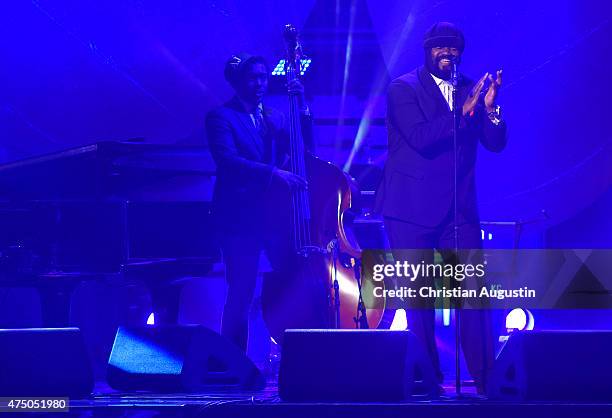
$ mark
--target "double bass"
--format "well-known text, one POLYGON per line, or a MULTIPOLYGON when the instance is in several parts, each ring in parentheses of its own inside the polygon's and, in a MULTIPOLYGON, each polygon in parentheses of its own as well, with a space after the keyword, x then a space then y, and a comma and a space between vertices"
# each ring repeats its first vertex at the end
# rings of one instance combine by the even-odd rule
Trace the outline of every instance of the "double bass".
MULTIPOLYGON (((271 336, 276 342, 281 343, 285 329, 376 328, 380 322, 384 309, 384 300, 374 299, 367 282, 361 290, 359 262, 361 258, 361 250, 349 226, 354 216, 353 209, 358 191, 351 177, 335 165, 318 158, 306 150, 302 134, 299 110, 296 95, 289 94, 289 129, 290 165, 287 169, 307 180, 308 188, 273 187, 266 199, 269 205, 266 211, 269 216, 268 225, 274 236, 276 259, 273 263, 274 271, 263 276, 262 305, 263 317, 271 336)), ((288 83, 300 76, 302 52, 295 27, 286 24, 284 34, 287 45, 287 58, 285 62, 285 72, 288 83)))

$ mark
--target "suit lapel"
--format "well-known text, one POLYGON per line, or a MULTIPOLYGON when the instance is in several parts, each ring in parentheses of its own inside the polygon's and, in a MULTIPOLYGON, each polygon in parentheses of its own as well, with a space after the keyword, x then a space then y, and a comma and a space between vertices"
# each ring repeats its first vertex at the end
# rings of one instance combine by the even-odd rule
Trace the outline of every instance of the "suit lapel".
MULTIPOLYGON (((418 73, 419 79, 421 82, 429 97, 432 97, 438 112, 449 112, 449 107, 439 87, 434 80, 425 67, 421 67, 418 73)), ((459 106, 463 105, 474 85, 474 83, 470 81, 460 74, 459 77, 459 86, 457 94, 457 101, 459 106)))
POLYGON ((438 112, 449 112, 449 107, 439 87, 427 70, 424 66, 419 69, 418 76, 420 81, 423 87, 428 94, 428 96, 432 98, 435 103, 436 108, 438 112))
POLYGON ((234 110, 234 113, 243 134, 239 138, 246 140, 261 158, 263 155, 263 141, 260 135, 257 131, 249 114, 244 111, 241 104, 235 96, 228 104, 228 107, 234 110))
POLYGON ((265 135, 263 139, 264 145, 264 155, 272 164, 276 164, 277 158, 276 130, 276 126, 273 120, 273 116, 265 106, 263 114, 265 128, 265 135))

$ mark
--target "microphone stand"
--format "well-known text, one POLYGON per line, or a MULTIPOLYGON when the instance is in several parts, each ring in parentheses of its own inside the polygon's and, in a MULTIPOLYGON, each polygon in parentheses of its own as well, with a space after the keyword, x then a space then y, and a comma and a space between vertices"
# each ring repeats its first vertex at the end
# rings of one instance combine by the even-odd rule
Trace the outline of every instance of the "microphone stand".
POLYGON ((361 329, 369 329, 369 324, 367 318, 367 313, 365 305, 362 296, 361 268, 361 261, 358 259, 352 259, 352 262, 358 286, 359 297, 357 309, 357 315, 353 318, 356 328, 361 329))
POLYGON ((338 239, 336 238, 329 243, 328 248, 332 255, 333 271, 333 279, 332 286, 333 290, 334 306, 334 328, 339 330, 340 326, 340 293, 338 277, 337 273, 338 251, 338 239))
MULTIPOLYGON (((458 180, 458 157, 457 153, 458 149, 458 132, 460 121, 460 112, 457 99, 458 81, 459 77, 456 59, 452 61, 451 79, 452 89, 452 98, 453 128, 453 213, 453 235, 455 255, 458 263, 458 227, 457 223, 458 217, 458 200, 457 196, 458 180)), ((457 300, 454 310, 455 324, 455 346, 456 396, 461 398, 461 381, 460 358, 460 308, 457 300)))

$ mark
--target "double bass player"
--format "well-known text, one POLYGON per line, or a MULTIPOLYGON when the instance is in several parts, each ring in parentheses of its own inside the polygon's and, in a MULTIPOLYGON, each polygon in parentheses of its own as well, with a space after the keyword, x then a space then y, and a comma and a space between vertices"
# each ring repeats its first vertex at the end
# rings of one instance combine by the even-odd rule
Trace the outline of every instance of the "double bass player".
MULTIPOLYGON (((213 211, 218 229, 218 235, 222 251, 228 289, 223 313, 221 333, 246 352, 248 337, 248 316, 255 289, 261 252, 265 251, 273 267, 275 262, 274 238, 269 236, 264 220, 267 216, 264 212, 266 192, 272 187, 289 188, 306 188, 306 180, 283 168, 288 158, 288 132, 287 119, 283 113, 266 105, 265 100, 270 72, 264 57, 242 53, 232 56, 226 63, 224 76, 235 92, 234 96, 225 104, 209 112, 206 119, 206 130, 208 143, 217 168, 217 176, 213 198, 213 211)), ((287 85, 289 94, 296 96, 299 107, 302 131, 307 147, 312 148, 312 122, 310 112, 305 100, 303 85, 297 79, 287 85)))

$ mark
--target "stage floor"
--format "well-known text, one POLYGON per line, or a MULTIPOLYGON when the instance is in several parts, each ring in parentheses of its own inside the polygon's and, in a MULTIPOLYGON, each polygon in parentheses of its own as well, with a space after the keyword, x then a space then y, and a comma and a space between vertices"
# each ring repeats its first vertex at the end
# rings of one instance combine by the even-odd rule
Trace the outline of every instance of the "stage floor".
POLYGON ((612 416, 612 404, 602 403, 543 402, 513 403, 494 401, 473 394, 473 388, 467 387, 465 396, 459 399, 454 396, 454 386, 444 386, 448 394, 435 400, 420 400, 398 403, 292 403, 280 401, 275 386, 269 386, 264 391, 252 392, 183 394, 120 393, 98 386, 96 395, 88 399, 70 401, 70 415, 81 416, 136 416, 140 417, 167 416, 254 418, 344 417, 349 418, 420 417, 432 418, 443 417, 497 418, 538 417, 572 418, 607 417, 612 416))

